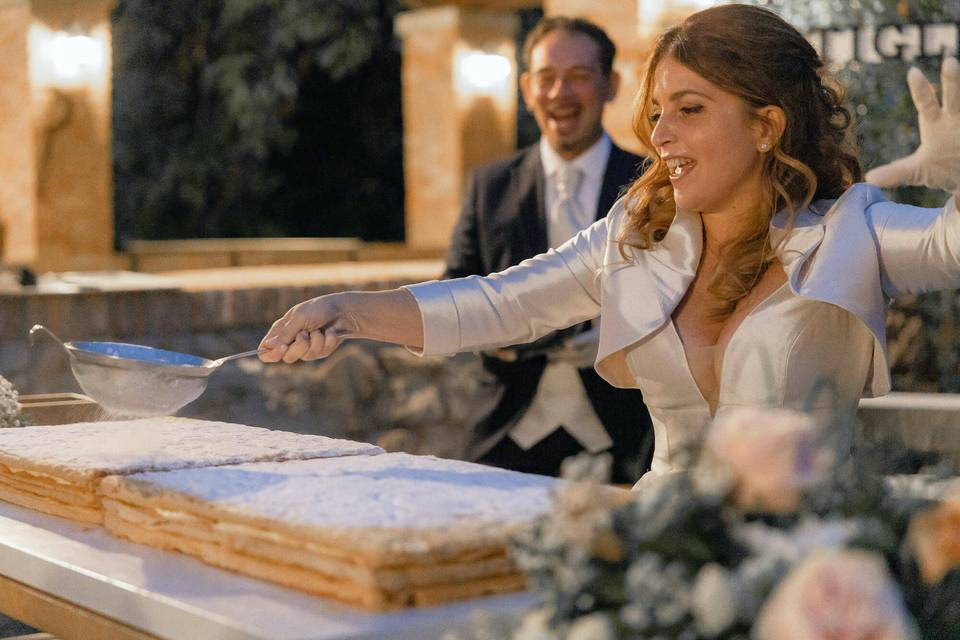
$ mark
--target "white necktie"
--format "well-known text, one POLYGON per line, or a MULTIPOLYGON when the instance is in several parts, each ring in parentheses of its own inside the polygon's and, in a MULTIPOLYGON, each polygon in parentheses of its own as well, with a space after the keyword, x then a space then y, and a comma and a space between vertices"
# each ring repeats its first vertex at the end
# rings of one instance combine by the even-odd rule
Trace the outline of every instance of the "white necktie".
POLYGON ((577 195, 583 174, 578 168, 569 164, 561 164, 558 169, 555 178, 557 197, 552 207, 549 240, 551 247, 556 247, 572 237, 589 224, 580 205, 577 195))
MULTIPOLYGON (((610 447, 613 442, 593 409, 576 367, 568 362, 549 362, 545 368, 532 402, 518 422, 508 434, 521 449, 528 450, 552 433, 560 425, 588 451, 597 453, 610 447)), ((592 222, 580 205, 577 194, 584 173, 573 165, 562 163, 555 175, 556 200, 552 203, 548 223, 548 239, 551 247, 556 247, 572 237, 592 222)))

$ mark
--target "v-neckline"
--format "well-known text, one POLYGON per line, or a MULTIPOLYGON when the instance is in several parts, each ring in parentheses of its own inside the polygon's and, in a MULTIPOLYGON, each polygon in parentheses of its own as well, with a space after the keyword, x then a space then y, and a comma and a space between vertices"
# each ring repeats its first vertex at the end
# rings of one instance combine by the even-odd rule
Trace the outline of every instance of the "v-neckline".
POLYGON ((683 364, 688 377, 702 402, 706 407, 710 416, 714 417, 723 397, 726 357, 731 345, 737 337, 742 328, 757 311, 764 307, 782 291, 785 287, 789 287, 789 280, 785 280, 758 303, 744 316, 733 330, 722 350, 720 364, 717 376, 717 405, 712 407, 706 397, 696 377, 693 373, 688 356, 687 347, 684 343, 677 326, 676 321, 672 314, 669 317, 669 322, 676 340, 680 348, 683 364))

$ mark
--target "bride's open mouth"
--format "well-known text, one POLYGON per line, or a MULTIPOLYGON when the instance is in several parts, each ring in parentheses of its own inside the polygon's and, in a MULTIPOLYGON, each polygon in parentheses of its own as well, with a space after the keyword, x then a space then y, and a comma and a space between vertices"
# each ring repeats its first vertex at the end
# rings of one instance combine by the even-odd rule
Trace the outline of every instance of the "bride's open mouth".
POLYGON ((688 175, 694 169, 696 162, 688 158, 677 157, 675 158, 669 158, 665 161, 667 166, 670 180, 674 182, 688 175))

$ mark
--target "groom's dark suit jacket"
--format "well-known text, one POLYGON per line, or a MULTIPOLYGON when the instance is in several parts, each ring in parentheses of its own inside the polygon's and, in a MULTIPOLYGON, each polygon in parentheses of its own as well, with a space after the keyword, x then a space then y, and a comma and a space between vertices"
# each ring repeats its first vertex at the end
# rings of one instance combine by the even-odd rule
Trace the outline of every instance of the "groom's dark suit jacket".
MULTIPOLYGON (((507 159, 478 168, 471 175, 460 218, 449 248, 445 277, 451 278, 486 274, 502 270, 548 250, 545 204, 545 179, 537 143, 507 159)), ((498 446, 531 403, 547 362, 546 356, 522 346, 516 348, 519 359, 512 363, 484 354, 482 363, 495 379, 487 403, 476 418, 464 454, 465 458, 509 466, 509 462, 484 457, 503 448, 498 446)), ((614 388, 601 379, 592 367, 579 370, 580 377, 596 413, 613 441, 614 481, 633 482, 649 467, 653 449, 653 437, 649 416, 639 391, 614 388)), ((637 177, 642 159, 613 145, 606 169, 596 212, 597 219, 603 217, 624 189, 637 177)), ((549 438, 542 443, 544 447, 562 448, 561 455, 573 455, 583 449, 566 434, 562 439, 549 438)), ((539 339, 536 346, 547 346, 583 326, 539 339)), ((539 444, 523 455, 557 455, 557 451, 544 452, 539 444)))

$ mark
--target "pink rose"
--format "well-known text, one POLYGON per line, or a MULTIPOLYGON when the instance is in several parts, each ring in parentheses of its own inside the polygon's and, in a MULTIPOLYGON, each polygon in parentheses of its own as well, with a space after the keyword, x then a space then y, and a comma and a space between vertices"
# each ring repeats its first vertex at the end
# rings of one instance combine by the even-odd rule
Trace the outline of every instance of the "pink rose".
POLYGON ((748 407, 741 407, 723 414, 714 421, 707 433, 704 456, 707 463, 727 473, 732 483, 732 500, 739 509, 772 513, 785 513, 796 510, 801 493, 822 480, 828 473, 833 463, 833 454, 820 443, 820 428, 808 415, 791 410, 748 407))
POLYGON ((879 555, 861 550, 822 549, 814 552, 796 566, 770 596, 761 611, 754 631, 758 640, 909 640, 918 636, 908 617, 899 591, 891 579, 884 560, 879 555))

